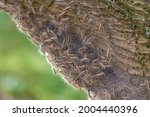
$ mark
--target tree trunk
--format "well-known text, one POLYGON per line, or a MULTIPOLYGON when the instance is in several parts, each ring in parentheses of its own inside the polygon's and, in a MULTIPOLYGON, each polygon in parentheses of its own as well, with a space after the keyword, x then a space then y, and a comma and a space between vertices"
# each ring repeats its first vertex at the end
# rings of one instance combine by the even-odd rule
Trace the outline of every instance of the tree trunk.
POLYGON ((9 13, 12 18, 16 23, 19 29, 27 34, 32 42, 39 46, 41 52, 45 55, 49 62, 67 82, 75 87, 85 91, 91 99, 150 99, 150 27, 150 0, 143 0, 139 1, 135 0, 80 0, 45 0, 44 2, 41 0, 0 0, 0 9, 1 9, 9 13))

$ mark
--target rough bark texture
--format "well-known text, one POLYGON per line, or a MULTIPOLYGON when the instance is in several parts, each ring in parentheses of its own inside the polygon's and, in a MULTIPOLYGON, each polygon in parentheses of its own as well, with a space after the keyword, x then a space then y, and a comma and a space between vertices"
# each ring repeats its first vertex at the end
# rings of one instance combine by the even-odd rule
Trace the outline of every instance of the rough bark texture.
POLYGON ((150 0, 75 0, 55 0, 51 1, 33 0, 0 0, 0 8, 10 14, 20 30, 24 32, 28 35, 30 40, 40 47, 41 52, 46 56, 49 62, 61 75, 68 83, 83 90, 93 99, 150 99, 150 27, 150 0))

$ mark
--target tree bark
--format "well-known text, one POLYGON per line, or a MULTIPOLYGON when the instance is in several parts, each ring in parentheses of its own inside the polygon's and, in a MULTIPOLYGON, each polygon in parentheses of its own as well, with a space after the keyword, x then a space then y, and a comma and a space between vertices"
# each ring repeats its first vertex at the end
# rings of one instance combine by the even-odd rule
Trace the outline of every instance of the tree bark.
POLYGON ((126 1, 122 0, 53 0, 45 0, 44 2, 41 0, 0 0, 0 9, 6 11, 16 23, 19 29, 27 34, 32 42, 39 46, 41 53, 46 56, 49 62, 67 82, 75 87, 85 91, 91 99, 150 99, 150 27, 150 0, 144 0, 139 1, 135 0, 130 0, 126 1))

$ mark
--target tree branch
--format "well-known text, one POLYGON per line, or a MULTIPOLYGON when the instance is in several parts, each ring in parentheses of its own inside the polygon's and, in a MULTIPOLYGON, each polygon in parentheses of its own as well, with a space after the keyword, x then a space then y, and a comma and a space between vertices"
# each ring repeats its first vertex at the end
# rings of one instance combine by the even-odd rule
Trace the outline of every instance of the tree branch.
POLYGON ((149 13, 150 5, 145 3, 145 1, 141 3, 133 0, 125 2, 121 0, 115 3, 110 1, 104 0, 99 1, 83 0, 82 1, 76 0, 61 0, 47 1, 43 2, 42 0, 15 0, 0 0, 0 9, 7 11, 16 23, 19 29, 26 33, 31 41, 38 45, 41 51, 47 58, 50 64, 60 73, 64 80, 76 87, 85 91, 93 99, 150 99, 150 62, 148 58, 150 57, 150 50, 149 46, 150 42, 149 13), (144 4, 144 8, 148 10, 142 9, 144 4), (129 4, 132 1, 132 5, 129 4))

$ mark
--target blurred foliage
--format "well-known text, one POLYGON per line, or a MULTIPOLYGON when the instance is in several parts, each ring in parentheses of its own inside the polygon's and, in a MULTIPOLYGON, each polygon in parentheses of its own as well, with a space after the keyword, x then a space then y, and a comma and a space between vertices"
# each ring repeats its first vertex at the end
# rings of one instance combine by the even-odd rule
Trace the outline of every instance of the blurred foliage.
POLYGON ((57 100, 76 99, 74 100, 82 99, 86 99, 86 98, 85 94, 81 91, 74 89, 68 85, 58 76, 53 75, 53 74, 44 56, 40 55, 36 46, 30 42, 24 34, 18 31, 15 24, 12 21, 5 13, 1 12, 0 13, 0 99, 37 99, 41 100, 42 99, 46 100, 48 99, 53 100, 57 100))

